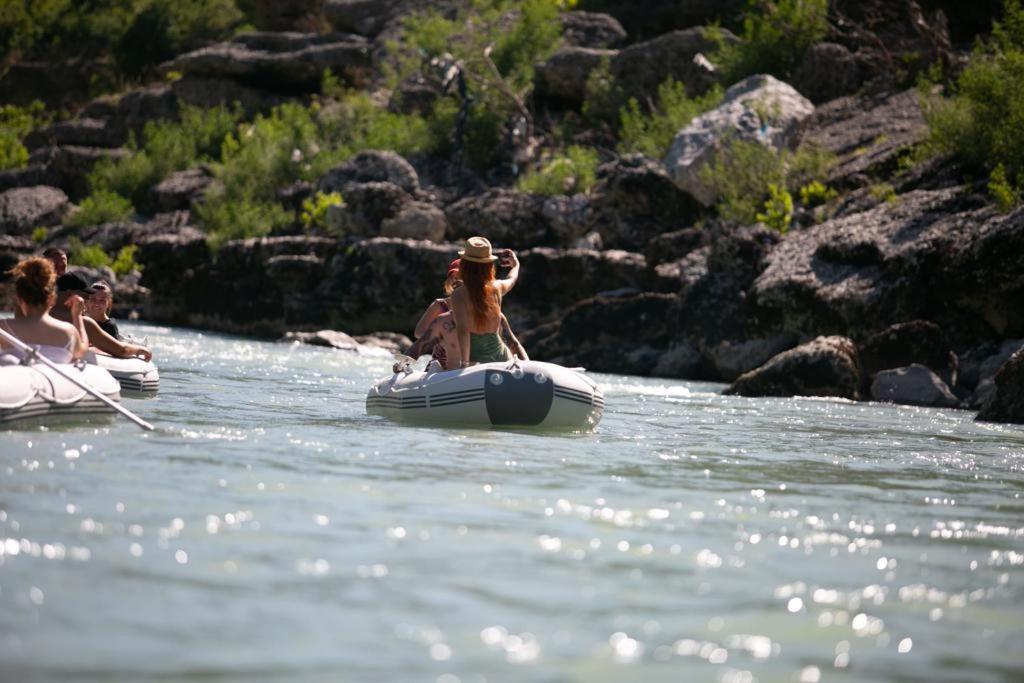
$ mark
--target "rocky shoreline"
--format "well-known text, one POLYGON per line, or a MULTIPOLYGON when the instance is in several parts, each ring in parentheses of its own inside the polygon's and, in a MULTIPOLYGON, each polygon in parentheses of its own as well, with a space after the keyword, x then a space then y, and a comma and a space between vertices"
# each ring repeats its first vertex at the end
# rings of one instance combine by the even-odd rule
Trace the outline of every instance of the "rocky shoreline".
MULTIPOLYGON (((174 173, 151 189, 148 214, 128 222, 71 228, 60 223, 87 194, 86 174, 98 160, 126 155, 125 142, 149 120, 174 118, 183 102, 208 106, 231 99, 256 112, 316 89, 322 69, 329 66, 352 87, 371 87, 388 32, 412 3, 327 2, 336 33, 318 36, 286 32, 252 34, 180 56, 164 67, 182 78, 88 103, 74 119, 51 124, 27 138, 32 157, 24 168, 0 171, 0 269, 48 245, 66 245, 72 236, 110 252, 135 244, 141 272, 112 280, 119 310, 149 321, 269 338, 334 328, 350 335, 409 333, 426 304, 438 295, 445 268, 466 235, 477 234, 519 251, 523 279, 506 303, 506 312, 532 357, 596 371, 729 383, 728 392, 746 396, 816 395, 979 410, 979 419, 1024 423, 1024 209, 1000 214, 949 157, 907 165, 908 150, 928 136, 917 91, 868 83, 870 54, 837 42, 812 48, 790 85, 761 75, 732 86, 721 104, 679 132, 666 159, 618 154, 598 167, 595 185, 585 195, 533 195, 437 161, 382 151, 360 151, 315 182, 279 189, 280 204, 294 208, 315 192, 341 192, 346 202, 327 211, 332 236, 290 233, 214 244, 195 224, 194 209, 217 178, 201 166, 174 173), (827 203, 798 216, 789 233, 708 218, 699 168, 724 136, 751 136, 783 150, 808 142, 834 157, 827 182, 841 193, 827 203), (777 107, 771 127, 750 125, 751 93, 777 107), (47 228, 42 243, 31 238, 38 228, 47 228)), ((606 59, 613 75, 644 94, 670 74, 700 91, 715 80, 699 30, 687 27, 629 46, 623 26, 610 15, 571 11, 563 21, 567 45, 537 68, 537 96, 555 107, 578 106, 591 69, 606 59)), ((339 335, 291 336, 343 349, 368 341, 339 335)), ((407 340, 392 335, 372 344, 392 350, 407 340)))

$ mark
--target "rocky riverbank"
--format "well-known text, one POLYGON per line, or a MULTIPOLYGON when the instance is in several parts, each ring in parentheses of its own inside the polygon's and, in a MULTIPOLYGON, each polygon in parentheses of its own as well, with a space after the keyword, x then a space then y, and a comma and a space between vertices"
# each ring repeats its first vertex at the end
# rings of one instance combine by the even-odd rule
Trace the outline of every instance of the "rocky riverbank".
MULTIPOLYGON (((360 336, 385 330, 408 335, 426 304, 438 294, 445 269, 465 237, 478 233, 519 252, 523 276, 505 309, 532 357, 607 372, 726 382, 740 395, 818 395, 981 410, 982 419, 1024 422, 1020 369, 1024 340, 1024 210, 999 212, 978 184, 950 157, 913 158, 913 150, 929 136, 918 93, 886 72, 898 54, 954 60, 958 55, 936 4, 908 2, 859 17, 853 3, 837 3, 837 16, 856 17, 807 51, 789 83, 761 74, 730 85, 718 104, 678 131, 664 158, 610 152, 588 131, 603 160, 585 193, 544 195, 519 190, 505 170, 481 174, 450 158, 368 150, 355 153, 314 180, 277 189, 280 206, 298 215, 304 199, 336 192, 345 200, 328 208, 319 235, 294 224, 264 237, 217 241, 197 221, 197 209, 221 180, 206 164, 180 170, 154 184, 132 220, 73 227, 62 223, 89 194, 88 173, 99 161, 130 156, 129 140, 150 121, 176 118, 183 106, 237 101, 251 114, 316 93, 323 69, 386 102, 379 78, 402 20, 418 3, 328 0, 324 14, 334 30, 317 34, 278 30, 249 34, 180 55, 160 68, 176 79, 86 103, 75 117, 35 131, 24 141, 31 154, 26 166, 0 172, 0 268, 50 245, 68 245, 72 237, 111 253, 133 244, 140 271, 112 279, 118 308, 151 321, 267 337, 329 329, 360 336), (810 145, 830 157, 825 184, 834 191, 818 205, 798 207, 788 232, 720 218, 704 171, 724 142, 738 139, 780 152, 810 145)), ((564 46, 535 69, 536 118, 572 116, 587 96, 591 74, 602 65, 627 94, 647 99, 670 76, 696 95, 715 86, 718 76, 702 21, 719 17, 688 15, 668 33, 633 42, 615 15, 569 11, 561 15, 564 46)), ((432 83, 406 83, 400 107, 443 96, 432 83)), ((539 129, 533 142, 516 147, 516 159, 528 164, 540 160, 546 133, 539 129)), ((361 341, 323 334, 309 339, 341 349, 361 341)), ((627 9, 605 2, 627 22, 638 18, 627 9)), ((390 336, 373 344, 390 348, 404 339, 390 336)))

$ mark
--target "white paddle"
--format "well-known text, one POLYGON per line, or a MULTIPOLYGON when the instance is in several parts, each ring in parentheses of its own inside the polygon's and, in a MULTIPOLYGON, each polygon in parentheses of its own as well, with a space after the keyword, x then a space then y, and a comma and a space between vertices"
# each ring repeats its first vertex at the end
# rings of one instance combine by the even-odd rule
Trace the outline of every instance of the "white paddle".
POLYGON ((55 363, 38 353, 36 348, 26 344, 16 337, 1 329, 0 336, 13 346, 26 354, 26 360, 32 362, 39 361, 62 376, 126 417, 139 426, 149 431, 154 431, 154 427, 149 423, 95 389, 85 382, 67 373, 55 363))

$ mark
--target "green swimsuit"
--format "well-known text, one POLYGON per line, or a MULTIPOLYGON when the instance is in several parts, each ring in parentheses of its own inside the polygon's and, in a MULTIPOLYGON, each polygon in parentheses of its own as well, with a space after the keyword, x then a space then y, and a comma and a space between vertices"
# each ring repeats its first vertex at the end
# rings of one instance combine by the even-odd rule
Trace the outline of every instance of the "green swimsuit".
POLYGON ((498 333, 485 333, 481 334, 470 333, 470 363, 481 363, 498 362, 510 360, 512 356, 509 350, 499 337, 498 333))

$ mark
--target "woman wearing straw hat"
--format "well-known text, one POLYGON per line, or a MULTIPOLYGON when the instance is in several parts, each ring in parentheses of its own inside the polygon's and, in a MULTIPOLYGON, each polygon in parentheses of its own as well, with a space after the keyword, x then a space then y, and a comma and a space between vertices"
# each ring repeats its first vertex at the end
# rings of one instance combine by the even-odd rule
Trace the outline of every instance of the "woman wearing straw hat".
POLYGON ((460 259, 459 278, 463 284, 452 293, 452 310, 455 320, 460 350, 460 367, 467 367, 471 363, 483 363, 510 360, 512 356, 499 334, 502 316, 501 309, 502 298, 514 287, 519 275, 519 262, 513 251, 505 249, 502 254, 502 265, 511 268, 507 278, 499 280, 495 279, 495 262, 499 259, 493 255, 490 242, 484 237, 471 237, 466 242, 464 250, 459 252, 460 259))

